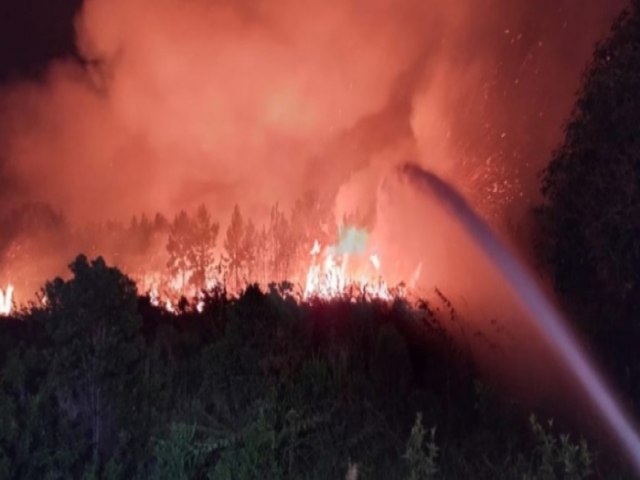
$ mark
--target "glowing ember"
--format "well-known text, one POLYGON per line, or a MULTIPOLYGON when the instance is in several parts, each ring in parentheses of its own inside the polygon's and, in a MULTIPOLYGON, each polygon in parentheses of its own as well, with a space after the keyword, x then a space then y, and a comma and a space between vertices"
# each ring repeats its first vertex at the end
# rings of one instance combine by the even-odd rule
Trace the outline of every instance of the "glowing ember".
POLYGON ((14 289, 12 285, 8 285, 7 289, 3 292, 0 288, 0 315, 7 316, 11 314, 13 303, 13 293, 14 289))

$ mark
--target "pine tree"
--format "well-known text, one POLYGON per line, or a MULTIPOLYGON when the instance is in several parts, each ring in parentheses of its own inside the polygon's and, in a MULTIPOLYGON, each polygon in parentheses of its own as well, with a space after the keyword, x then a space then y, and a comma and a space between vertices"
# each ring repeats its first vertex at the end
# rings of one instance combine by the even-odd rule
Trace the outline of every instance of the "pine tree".
POLYGON ((191 273, 190 257, 192 236, 191 231, 191 222, 186 212, 182 210, 174 219, 171 225, 168 241, 166 248, 169 256, 167 267, 171 275, 180 277, 182 294, 184 295, 186 285, 191 273))
POLYGON ((297 268, 308 265, 310 260, 310 252, 316 240, 320 245, 325 246, 332 244, 335 240, 336 234, 336 224, 331 203, 320 198, 315 192, 309 191, 299 198, 294 205, 291 216, 291 235, 293 240, 292 265, 297 268))
POLYGON ((255 282, 257 279, 258 269, 257 260, 259 252, 259 233, 255 225, 250 218, 246 225, 242 242, 242 251, 244 256, 246 277, 249 282, 255 282))
POLYGON ((209 213, 203 204, 198 209, 194 218, 190 232, 190 240, 188 248, 188 263, 192 272, 191 283, 198 288, 206 288, 208 284, 214 277, 215 259, 215 250, 219 229, 219 224, 212 221, 209 213))
POLYGON ((291 230, 291 227, 285 215, 280 209, 279 205, 275 204, 271 211, 269 229, 269 239, 271 271, 271 279, 279 281, 287 280, 292 262, 295 248, 295 244, 291 230))
POLYGON ((239 289, 239 274, 244 265, 246 260, 243 248, 244 232, 245 228, 243 219, 240 212, 239 206, 236 203, 231 217, 231 221, 226 233, 226 238, 224 243, 224 247, 227 253, 229 260, 229 267, 233 276, 235 289, 239 289))

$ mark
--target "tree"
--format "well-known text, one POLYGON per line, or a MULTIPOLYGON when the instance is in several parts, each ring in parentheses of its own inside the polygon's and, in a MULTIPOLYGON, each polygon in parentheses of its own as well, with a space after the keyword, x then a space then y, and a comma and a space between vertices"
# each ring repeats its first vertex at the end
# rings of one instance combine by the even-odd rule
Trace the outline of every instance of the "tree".
POLYGON ((51 374, 57 390, 56 397, 61 410, 71 419, 82 425, 91 438, 92 461, 96 469, 100 467, 103 459, 109 456, 115 447, 120 429, 125 427, 125 418, 136 416, 135 405, 132 399, 139 383, 136 366, 140 356, 140 329, 141 321, 137 313, 137 291, 134 283, 115 268, 108 267, 100 257, 90 263, 85 256, 80 256, 69 266, 74 277, 66 282, 59 278, 46 284, 44 291, 48 300, 45 323, 53 340, 51 374))
POLYGON ((143 214, 139 221, 137 216, 133 217, 127 230, 123 234, 119 242, 119 251, 121 255, 137 257, 146 255, 151 245, 154 232, 153 227, 147 216, 143 214))
POLYGON ((259 233, 255 225, 250 218, 246 225, 242 242, 242 251, 244 256, 246 277, 249 282, 255 282, 258 268, 257 259, 259 252, 259 246, 260 238, 259 233))
POLYGON ((275 204, 271 209, 269 229, 270 264, 271 276, 271 280, 287 280, 294 255, 295 245, 291 230, 291 227, 285 215, 280 209, 279 205, 275 204))
POLYGON ((543 260, 550 268, 557 290, 569 300, 587 332, 604 348, 605 358, 617 363, 619 368, 629 368, 632 361, 639 366, 634 354, 640 331, 640 202, 640 62, 640 2, 635 0, 616 22, 609 37, 597 47, 591 66, 585 74, 577 103, 565 130, 565 139, 543 174, 542 192, 545 200, 538 213, 542 232, 540 245, 543 260))
POLYGON ((212 221, 209 213, 203 204, 198 209, 190 229, 188 233, 190 238, 187 249, 187 253, 188 264, 192 272, 191 283, 198 288, 206 288, 208 284, 213 278, 213 273, 215 261, 215 249, 217 238, 219 231, 219 224, 212 221))
POLYGON ((197 210, 194 218, 190 219, 186 212, 182 211, 177 215, 171 225, 167 247, 169 258, 167 265, 170 273, 180 278, 182 294, 184 296, 186 287, 189 283, 197 288, 206 288, 208 284, 214 277, 215 263, 215 249, 219 228, 218 223, 213 222, 210 215, 205 206, 201 205, 197 210))
POLYGON ((330 245, 335 239, 336 233, 335 229, 336 225, 331 201, 322 198, 316 193, 312 191, 307 191, 295 202, 291 215, 291 234, 295 242, 294 257, 293 261, 296 266, 307 265, 310 259, 310 252, 316 240, 323 246, 330 245))
POLYGON ((156 213, 153 223, 153 229, 155 233, 164 233, 168 231, 170 227, 168 220, 160 213, 156 213))
POLYGON ((246 260, 243 246, 244 234, 244 222, 237 204, 236 203, 231 217, 231 221, 226 233, 226 238, 224 243, 224 247, 228 255, 229 261, 229 267, 234 278, 235 288, 238 289, 239 285, 239 274, 246 260))
POLYGON ((271 247, 270 236, 266 226, 263 225, 257 235, 257 245, 256 249, 257 255, 257 259, 256 263, 258 268, 259 268, 260 278, 263 283, 266 283, 269 279, 271 260, 270 255, 271 247))
POLYGON ((191 271, 190 257, 192 236, 191 231, 191 222, 186 212, 182 210, 174 219, 171 225, 167 244, 166 248, 169 256, 167 267, 171 275, 178 276, 181 281, 181 286, 182 294, 184 295, 186 284, 191 271))

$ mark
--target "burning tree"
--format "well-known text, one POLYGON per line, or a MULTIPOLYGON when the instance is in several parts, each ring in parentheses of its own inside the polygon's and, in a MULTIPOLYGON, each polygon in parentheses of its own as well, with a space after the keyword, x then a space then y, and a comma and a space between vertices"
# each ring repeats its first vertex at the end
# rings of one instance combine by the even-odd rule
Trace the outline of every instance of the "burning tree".
POLYGON ((297 245, 294 254, 296 264, 307 264, 309 252, 316 241, 323 245, 327 245, 331 243, 335 240, 336 230, 336 225, 331 202, 323 201, 318 194, 312 191, 308 191, 296 201, 291 214, 291 222, 292 234, 296 240, 297 245))

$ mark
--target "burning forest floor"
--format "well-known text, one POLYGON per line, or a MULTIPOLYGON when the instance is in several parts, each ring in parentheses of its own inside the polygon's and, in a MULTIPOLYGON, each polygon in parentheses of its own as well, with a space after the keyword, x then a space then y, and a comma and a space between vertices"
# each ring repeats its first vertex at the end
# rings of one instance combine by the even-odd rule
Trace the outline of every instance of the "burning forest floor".
POLYGON ((235 297, 216 289, 202 299, 197 309, 184 304, 171 313, 148 296, 139 296, 134 282, 104 261, 77 257, 69 280, 55 279, 44 286, 47 302, 16 311, 0 323, 0 426, 0 476, 6 478, 212 478, 216 479, 353 478, 588 478, 602 469, 604 460, 576 437, 560 436, 557 427, 531 417, 528 408, 489 387, 478 374, 470 358, 448 335, 445 323, 453 311, 440 311, 425 302, 411 303, 401 298, 296 298, 274 284, 267 292, 252 285, 235 297))

